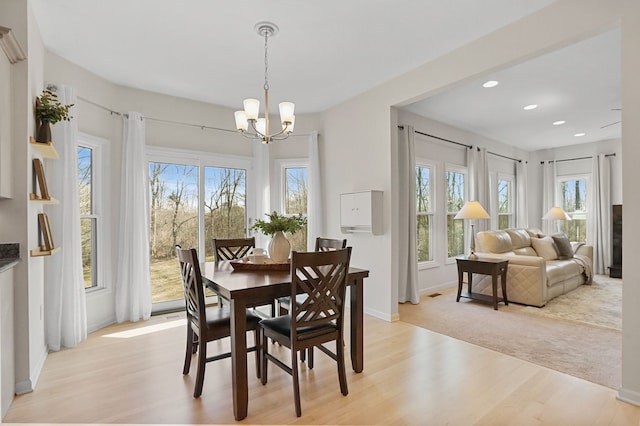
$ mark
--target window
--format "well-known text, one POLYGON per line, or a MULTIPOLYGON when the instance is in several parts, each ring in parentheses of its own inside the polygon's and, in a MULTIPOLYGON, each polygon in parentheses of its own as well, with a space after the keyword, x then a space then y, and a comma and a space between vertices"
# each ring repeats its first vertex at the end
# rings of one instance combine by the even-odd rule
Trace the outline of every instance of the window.
MULTIPOLYGON (((308 168, 306 164, 302 164, 298 161, 290 162, 292 161, 281 161, 282 179, 282 211, 284 215, 296 215, 301 214, 306 217, 308 213, 308 168)), ((300 251, 307 251, 307 225, 293 235, 287 236, 290 242, 293 250, 300 251)))
POLYGON ((464 220, 460 219, 454 219, 455 215, 460 211, 464 204, 466 197, 465 191, 466 187, 466 180, 465 172, 461 170, 448 169, 446 173, 447 228, 448 256, 450 258, 464 254, 464 220))
POLYGON ((498 197, 498 229, 506 229, 514 227, 514 219, 513 186, 514 181, 513 177, 507 176, 498 176, 497 199, 498 197))
POLYGON ((106 151, 107 141, 80 133, 78 138, 77 155, 77 167, 78 197, 80 213, 80 220, 82 263, 84 286, 86 290, 93 290, 106 287, 106 272, 104 266, 108 260, 108 234, 104 231, 106 224, 106 219, 103 213, 103 198, 107 195, 105 173, 107 166, 108 156, 106 151))
POLYGON ((435 167, 431 165, 425 165, 421 164, 416 167, 416 190, 417 242, 418 262, 428 262, 434 260, 433 246, 434 242, 433 230, 435 201, 434 184, 435 167))
POLYGON ((558 195, 560 199, 560 205, 566 213, 573 219, 569 221, 558 221, 560 230, 567 235, 570 241, 587 242, 586 227, 588 212, 587 208, 588 204, 587 195, 587 176, 579 176, 577 177, 563 177, 558 179, 558 195))

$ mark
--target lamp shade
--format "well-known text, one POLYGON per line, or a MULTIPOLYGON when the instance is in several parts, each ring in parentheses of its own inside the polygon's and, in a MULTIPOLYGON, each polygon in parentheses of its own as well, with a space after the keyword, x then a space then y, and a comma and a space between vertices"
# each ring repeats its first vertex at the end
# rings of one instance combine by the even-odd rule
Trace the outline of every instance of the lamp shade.
POLYGON ((454 218, 455 219, 490 219, 489 215, 478 201, 467 201, 462 208, 454 218))
POLYGON ((544 220, 571 220, 571 218, 562 208, 558 207, 553 207, 541 218, 544 220))

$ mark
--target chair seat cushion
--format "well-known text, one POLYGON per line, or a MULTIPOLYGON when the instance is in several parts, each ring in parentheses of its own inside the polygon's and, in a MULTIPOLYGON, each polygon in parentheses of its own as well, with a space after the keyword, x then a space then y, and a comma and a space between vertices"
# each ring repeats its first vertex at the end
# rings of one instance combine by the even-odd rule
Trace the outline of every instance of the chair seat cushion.
MULTIPOLYGON (((290 296, 284 296, 276 299, 280 304, 286 306, 290 306, 291 298, 290 296)), ((296 298, 296 302, 297 306, 302 306, 300 305, 306 300, 307 296, 303 294, 299 294, 296 298)))
MULTIPOLYGON (((216 307, 212 307, 206 308, 207 325, 211 328, 216 327, 222 326, 230 324, 230 309, 226 306, 222 308, 216 307)), ((261 318, 250 310, 246 310, 247 324, 247 330, 253 327, 260 322, 261 318)))
MULTIPOLYGON (((263 328, 272 330, 277 333, 282 335, 289 336, 291 335, 291 319, 290 315, 285 315, 274 318, 261 319, 260 324, 263 328)), ((298 336, 301 340, 336 331, 338 327, 332 322, 328 322, 322 324, 311 326, 302 327, 298 329, 298 336)))

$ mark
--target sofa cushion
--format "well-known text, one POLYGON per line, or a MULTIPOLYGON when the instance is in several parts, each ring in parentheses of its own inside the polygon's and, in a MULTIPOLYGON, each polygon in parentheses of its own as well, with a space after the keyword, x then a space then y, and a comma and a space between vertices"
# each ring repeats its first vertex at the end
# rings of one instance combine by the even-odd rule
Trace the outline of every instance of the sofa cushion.
POLYGON ((526 247, 524 247, 517 249, 513 250, 515 254, 519 255, 534 256, 538 256, 535 250, 530 246, 526 247))
POLYGON ((546 260, 553 260, 558 259, 558 254, 556 250, 553 238, 548 236, 541 238, 531 238, 532 247, 533 247, 537 254, 539 256, 546 260))
POLYGON ((530 237, 534 237, 539 238, 543 237, 544 235, 540 229, 536 228, 530 228, 525 230, 529 235, 530 237))
POLYGON ((497 231, 486 231, 478 232, 476 238, 478 245, 478 252, 491 253, 504 253, 512 251, 512 243, 509 234, 503 230, 497 231))
POLYGON ((546 265, 547 283, 548 286, 552 286, 558 283, 561 283, 581 274, 584 269, 576 262, 572 260, 557 260, 553 261, 548 261, 546 265))
POLYGON ((506 231, 509 235, 511 239, 513 250, 531 246, 531 238, 525 229, 507 229, 506 231))
POLYGON ((550 236, 553 238, 558 254, 558 259, 568 259, 573 258, 574 254, 573 249, 569 240, 567 236, 563 234, 554 234, 550 236))

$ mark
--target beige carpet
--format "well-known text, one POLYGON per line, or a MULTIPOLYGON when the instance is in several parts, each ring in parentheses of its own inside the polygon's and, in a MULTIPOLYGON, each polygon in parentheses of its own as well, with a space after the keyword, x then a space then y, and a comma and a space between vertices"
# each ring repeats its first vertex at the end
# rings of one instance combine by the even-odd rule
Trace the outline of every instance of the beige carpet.
POLYGON ((438 297, 422 296, 420 305, 400 304, 399 311, 401 320, 418 326, 584 379, 615 389, 621 386, 621 333, 619 329, 621 305, 621 280, 610 279, 606 276, 596 276, 594 285, 588 286, 584 285, 564 296, 554 299, 543 308, 535 308, 514 304, 507 306, 500 304, 497 312, 489 305, 465 299, 455 303, 456 290, 452 288, 441 292, 438 297))

